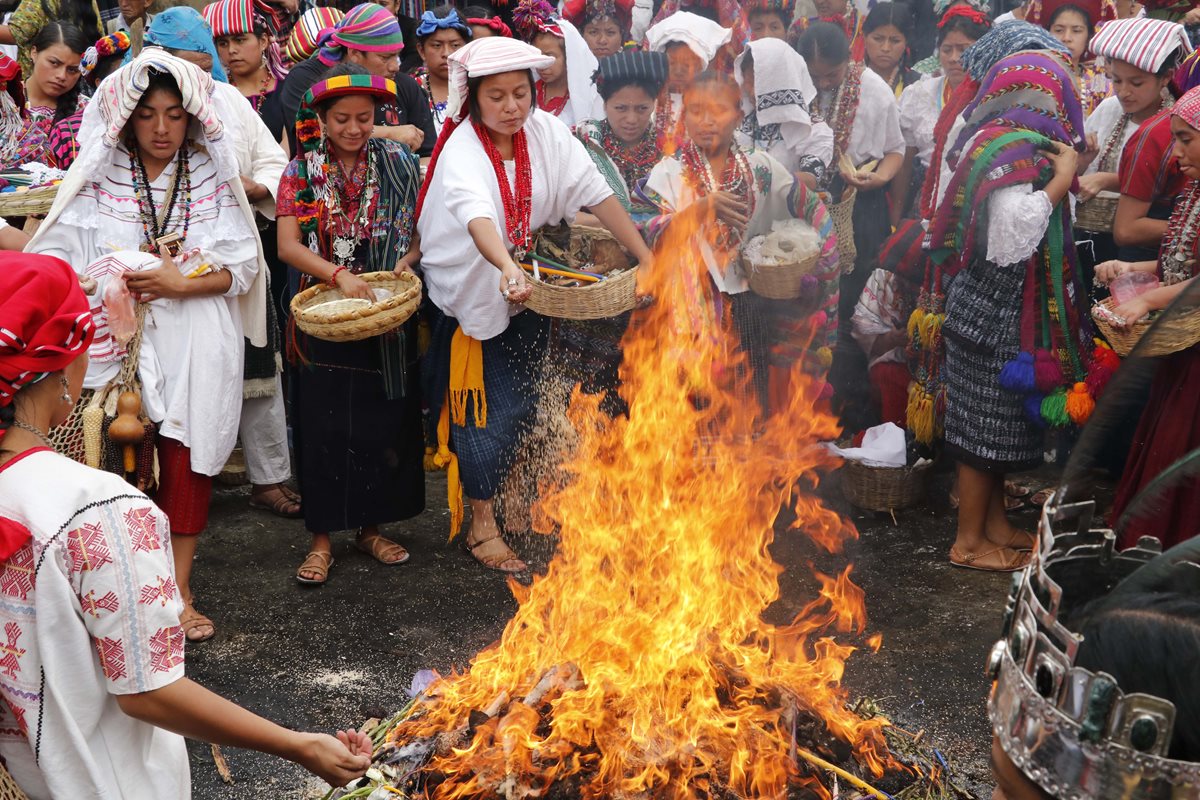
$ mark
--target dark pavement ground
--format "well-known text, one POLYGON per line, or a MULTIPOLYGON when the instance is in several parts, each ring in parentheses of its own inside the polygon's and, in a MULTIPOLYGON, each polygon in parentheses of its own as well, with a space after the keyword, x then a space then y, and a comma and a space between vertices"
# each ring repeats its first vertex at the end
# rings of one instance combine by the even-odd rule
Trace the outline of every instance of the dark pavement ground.
MULTIPOLYGON (((330 731, 394 712, 403 702, 412 675, 417 669, 465 667, 473 655, 498 637, 516 605, 501 575, 481 569, 457 544, 448 544, 443 474, 428 477, 428 511, 415 520, 384 529, 410 549, 413 558, 405 565, 386 568, 353 549, 350 533, 335 537, 336 563, 325 588, 301 587, 292 577, 309 543, 301 522, 280 519, 248 508, 248 489, 220 489, 215 493, 211 526, 201 542, 193 580, 199 608, 214 619, 219 633, 212 641, 188 648, 188 674, 202 684, 290 728, 330 731)), ((955 519, 945 503, 949 474, 938 476, 925 506, 895 516, 851 511, 839 495, 836 476, 821 489, 835 506, 850 513, 862 536, 847 549, 855 581, 866 590, 870 630, 884 634, 881 652, 858 651, 848 661, 845 682, 852 697, 876 698, 899 725, 932 736, 952 763, 957 781, 984 798, 990 796, 989 735, 986 718, 984 660, 998 633, 1010 576, 955 569, 947 563, 955 519)), ((199 800, 319 798, 324 787, 293 764, 257 753, 224 749, 235 783, 225 786, 217 774, 208 746, 190 742, 194 795, 199 800)), ((772 551, 788 571, 781 577, 782 598, 767 614, 772 621, 786 621, 816 595, 806 567, 809 547, 794 534, 784 533, 772 551)), ((550 557, 548 540, 536 536, 515 546, 534 563, 550 557)), ((1019 519, 1029 530, 1037 523, 1032 508, 1019 519)))

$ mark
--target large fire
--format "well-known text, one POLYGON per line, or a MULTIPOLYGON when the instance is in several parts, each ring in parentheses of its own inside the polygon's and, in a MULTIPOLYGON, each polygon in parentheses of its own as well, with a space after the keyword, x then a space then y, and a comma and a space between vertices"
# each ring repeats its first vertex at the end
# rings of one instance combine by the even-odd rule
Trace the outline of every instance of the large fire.
POLYGON ((641 281, 656 302, 638 314, 624 340, 623 395, 629 400, 629 417, 610 420, 599 411, 597 398, 576 394, 569 412, 581 438, 566 468, 570 480, 540 501, 539 514, 558 528, 561 544, 546 574, 526 590, 513 583, 521 605, 497 644, 477 656, 468 672, 441 681, 390 738, 397 745, 436 738, 422 785, 435 798, 582 796, 586 798, 782 798, 798 786, 829 797, 809 762, 797 758, 797 730, 808 743, 834 742, 871 774, 880 775, 888 760, 881 719, 865 721, 847 709, 840 679, 853 646, 836 641, 833 634, 862 634, 865 622, 864 597, 845 571, 835 577, 818 574, 820 594, 785 627, 766 624, 761 615, 779 596, 779 567, 768 552, 781 509, 794 508, 792 530, 834 554, 855 530, 808 492, 830 462, 817 443, 837 435, 836 422, 816 407, 820 386, 796 369, 788 405, 764 418, 745 384, 743 362, 729 330, 699 331, 689 322, 700 315, 687 293, 701 269, 686 230, 673 230, 659 249, 659 262, 641 281))

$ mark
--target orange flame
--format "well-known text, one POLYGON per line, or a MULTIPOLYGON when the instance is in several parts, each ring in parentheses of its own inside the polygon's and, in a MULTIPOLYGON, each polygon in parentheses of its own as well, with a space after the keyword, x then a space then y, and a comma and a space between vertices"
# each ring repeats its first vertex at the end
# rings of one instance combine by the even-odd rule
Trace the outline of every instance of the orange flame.
POLYGON ((727 324, 700 328, 690 323, 710 310, 696 307, 695 287, 705 268, 693 257, 692 232, 677 220, 659 249, 660 261, 641 280, 656 302, 638 314, 624 341, 623 394, 629 401, 629 416, 611 421, 598 410, 598 398, 575 393, 569 414, 581 435, 577 450, 565 467, 570 480, 541 500, 539 513, 558 528, 562 543, 546 574, 527 590, 513 586, 521 605, 497 644, 477 656, 468 673, 449 677, 391 738, 401 742, 454 730, 472 730, 454 746, 441 747, 429 767, 429 793, 438 798, 541 796, 557 781, 570 778, 582 798, 700 798, 728 791, 741 797, 782 798, 798 782, 827 797, 811 771, 796 764, 796 725, 815 718, 877 776, 889 762, 879 717, 866 722, 848 710, 840 683, 845 661, 855 649, 833 635, 864 632, 865 596, 851 581, 849 567, 833 578, 816 572, 821 592, 790 625, 774 627, 760 617, 779 596, 779 567, 768 553, 780 509, 789 504, 797 517, 790 527, 832 554, 856 531, 814 496, 793 487, 816 487, 831 459, 817 443, 837 435, 836 421, 817 407, 822 383, 796 369, 787 376, 787 402, 765 417, 753 400, 744 359, 727 324))

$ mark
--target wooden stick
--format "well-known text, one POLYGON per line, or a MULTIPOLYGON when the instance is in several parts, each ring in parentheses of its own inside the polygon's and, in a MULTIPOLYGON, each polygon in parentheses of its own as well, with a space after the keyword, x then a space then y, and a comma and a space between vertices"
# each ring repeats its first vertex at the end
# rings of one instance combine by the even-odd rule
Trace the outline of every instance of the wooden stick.
POLYGON ((227 762, 218 744, 211 744, 211 750, 216 768, 223 782, 229 785, 233 785, 234 781, 227 762))
POLYGON ((858 789, 880 800, 894 800, 889 795, 871 786, 856 776, 828 761, 812 753, 801 747, 796 746, 795 753, 819 768, 827 770, 846 780, 858 789))

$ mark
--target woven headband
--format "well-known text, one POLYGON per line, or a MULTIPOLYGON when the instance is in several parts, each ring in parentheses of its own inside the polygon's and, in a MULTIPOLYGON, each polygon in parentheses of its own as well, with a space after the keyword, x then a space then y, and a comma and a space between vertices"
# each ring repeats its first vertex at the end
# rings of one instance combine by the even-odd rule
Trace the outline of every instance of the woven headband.
POLYGON ((309 108, 331 98, 357 94, 371 96, 381 100, 395 101, 397 94, 397 87, 394 80, 374 75, 357 74, 339 76, 315 83, 304 96, 302 108, 309 108))

